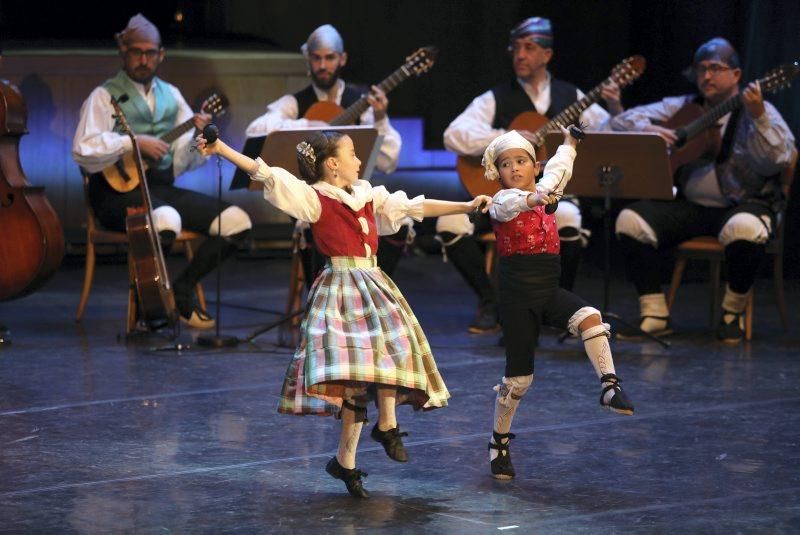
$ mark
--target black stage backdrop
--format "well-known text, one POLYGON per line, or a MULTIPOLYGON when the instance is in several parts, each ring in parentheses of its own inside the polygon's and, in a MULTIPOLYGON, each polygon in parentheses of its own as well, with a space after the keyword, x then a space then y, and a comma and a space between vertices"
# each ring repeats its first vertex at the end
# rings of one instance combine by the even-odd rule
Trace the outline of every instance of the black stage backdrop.
MULTIPOLYGON (((428 148, 441 148, 441 134, 449 122, 477 95, 512 74, 506 50, 509 28, 523 18, 537 15, 551 18, 555 30, 555 53, 550 67, 554 74, 587 90, 600 82, 617 62, 631 54, 643 54, 649 64, 643 77, 623 93, 626 107, 692 91, 692 87, 680 74, 699 44, 717 35, 726 37, 740 50, 746 82, 779 64, 800 59, 800 2, 775 0, 674 0, 670 1, 600 0, 470 0, 460 1, 428 0, 315 0, 289 1, 231 0, 104 2, 102 10, 78 3, 1 1, 0 6, 0 35, 5 48, 25 46, 113 46, 112 34, 124 27, 129 17, 139 10, 160 27, 167 47, 196 48, 235 48, 296 51, 313 28, 329 22, 342 32, 350 59, 344 75, 349 80, 372 84, 397 68, 408 54, 422 45, 434 44, 440 48, 439 60, 431 73, 411 83, 403 84, 390 96, 392 116, 419 116, 425 118, 425 141, 428 148)), ((790 89, 768 97, 783 114, 796 136, 800 131, 800 83, 790 89)), ((787 268, 798 276, 800 245, 794 229, 800 228, 799 186, 787 224, 787 268)))

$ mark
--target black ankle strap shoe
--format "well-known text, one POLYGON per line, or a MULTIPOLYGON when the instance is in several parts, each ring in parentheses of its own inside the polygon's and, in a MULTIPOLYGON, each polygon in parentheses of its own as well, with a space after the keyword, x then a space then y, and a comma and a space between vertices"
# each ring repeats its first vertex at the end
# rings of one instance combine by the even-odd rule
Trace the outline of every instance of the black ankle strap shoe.
POLYGON ((371 432, 371 438, 377 442, 382 444, 388 456, 393 460, 400 462, 408 462, 408 454, 402 442, 402 437, 409 435, 404 432, 399 432, 399 426, 386 431, 381 431, 376 423, 371 432))
POLYGON ((494 443, 490 442, 487 449, 494 449, 498 451, 498 456, 494 459, 490 461, 490 466, 493 477, 497 479, 511 479, 515 477, 515 471, 511 461, 509 448, 510 440, 516 438, 514 433, 510 433, 500 434, 493 431, 493 435, 494 443), (505 444, 502 440, 506 440, 505 444))
POLYGON ((349 493, 356 498, 368 498, 369 494, 363 486, 362 476, 366 478, 368 474, 358 469, 346 469, 342 467, 335 456, 326 464, 326 470, 331 476, 344 482, 349 493))

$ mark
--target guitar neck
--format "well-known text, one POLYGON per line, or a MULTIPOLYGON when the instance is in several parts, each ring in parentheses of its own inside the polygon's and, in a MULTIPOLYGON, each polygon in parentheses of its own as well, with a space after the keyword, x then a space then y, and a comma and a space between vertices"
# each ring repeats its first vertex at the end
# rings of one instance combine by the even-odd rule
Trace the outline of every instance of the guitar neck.
POLYGON ((676 130, 676 134, 683 143, 712 126, 722 117, 740 107, 742 104, 741 96, 737 94, 714 107, 703 115, 680 129, 676 130))
POLYGON ((188 119, 188 120, 178 125, 171 130, 164 134, 160 139, 169 144, 170 144, 182 135, 194 127, 192 119, 188 119))
POLYGON ((608 78, 592 89, 581 98, 574 102, 547 123, 541 127, 533 134, 536 141, 535 145, 539 146, 543 144, 545 135, 549 132, 560 126, 566 126, 575 122, 584 110, 601 99, 601 95, 602 87, 612 80, 608 78))
MULTIPOLYGON (((346 109, 339 115, 330 122, 331 126, 342 126, 356 123, 358 119, 367 109, 370 105, 365 94, 346 109)), ((402 82, 411 76, 411 72, 403 65, 392 73, 392 74, 377 85, 386 95, 402 82)))

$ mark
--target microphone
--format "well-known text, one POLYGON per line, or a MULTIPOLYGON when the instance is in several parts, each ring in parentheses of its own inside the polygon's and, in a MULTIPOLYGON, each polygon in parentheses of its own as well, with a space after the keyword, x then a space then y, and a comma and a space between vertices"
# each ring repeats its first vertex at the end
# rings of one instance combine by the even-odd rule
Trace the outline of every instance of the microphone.
POLYGON ((217 126, 211 123, 204 127, 202 134, 205 139, 209 145, 217 141, 219 137, 219 130, 217 126))

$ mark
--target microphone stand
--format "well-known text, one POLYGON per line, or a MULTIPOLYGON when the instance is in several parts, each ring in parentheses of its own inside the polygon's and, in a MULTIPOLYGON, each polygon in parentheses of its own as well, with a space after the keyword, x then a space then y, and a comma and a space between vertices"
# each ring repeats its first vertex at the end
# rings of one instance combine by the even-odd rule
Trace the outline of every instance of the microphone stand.
MULTIPOLYGON (((222 249, 220 248, 218 252, 216 271, 217 277, 215 312, 216 316, 215 333, 213 336, 205 335, 198 336, 197 343, 201 346, 218 348, 235 346, 239 343, 239 339, 234 336, 226 336, 220 335, 221 313, 220 305, 221 301, 221 279, 222 249)), ((218 155, 216 156, 218 172, 218 197, 217 199, 218 215, 217 219, 218 223, 218 237, 222 239, 221 230, 222 198, 222 158, 218 155)), ((214 143, 218 139, 219 133, 218 128, 212 124, 208 124, 203 130, 203 136, 209 144, 214 143)))

